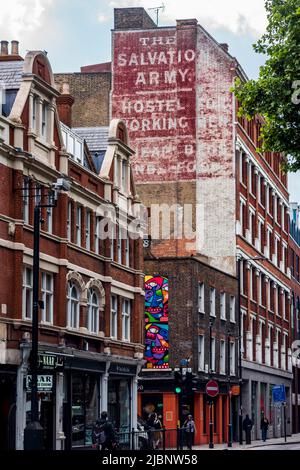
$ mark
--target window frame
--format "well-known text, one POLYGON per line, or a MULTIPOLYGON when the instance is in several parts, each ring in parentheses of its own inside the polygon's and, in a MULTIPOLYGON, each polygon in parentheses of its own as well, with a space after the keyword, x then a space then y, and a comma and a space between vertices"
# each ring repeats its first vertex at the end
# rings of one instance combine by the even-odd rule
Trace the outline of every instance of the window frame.
POLYGON ((53 274, 45 271, 44 270, 41 274, 41 291, 43 303, 44 309, 43 307, 42 314, 42 322, 45 323, 49 324, 53 324, 54 299, 54 278, 53 274), (50 299, 50 311, 48 315, 47 311, 47 297, 51 298, 50 299), (47 277, 49 277, 51 286, 49 290, 47 287, 47 277), (50 319, 49 321, 47 317, 51 318, 50 319))

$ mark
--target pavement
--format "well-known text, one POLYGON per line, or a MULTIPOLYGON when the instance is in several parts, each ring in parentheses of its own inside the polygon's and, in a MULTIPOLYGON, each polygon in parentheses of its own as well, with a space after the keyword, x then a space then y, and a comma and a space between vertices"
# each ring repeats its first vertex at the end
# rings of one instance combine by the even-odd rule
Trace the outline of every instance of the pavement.
POLYGON ((193 450, 275 450, 280 449, 284 450, 284 446, 290 449, 300 449, 300 433, 287 436, 286 443, 284 438, 271 438, 264 442, 261 440, 256 440, 252 441, 249 445, 244 444, 239 446, 239 443, 233 442, 232 447, 229 449, 227 444, 215 444, 213 449, 209 449, 209 445, 193 446, 193 450))

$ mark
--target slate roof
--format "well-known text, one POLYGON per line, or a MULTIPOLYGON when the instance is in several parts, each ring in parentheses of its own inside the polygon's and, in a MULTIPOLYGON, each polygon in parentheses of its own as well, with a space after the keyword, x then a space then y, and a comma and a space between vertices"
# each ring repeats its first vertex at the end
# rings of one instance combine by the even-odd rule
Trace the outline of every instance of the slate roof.
POLYGON ((91 153, 105 151, 107 147, 108 141, 108 135, 109 127, 83 127, 71 128, 77 135, 86 140, 88 146, 91 153))
POLYGON ((99 173, 102 165, 106 150, 108 142, 108 137, 109 127, 84 127, 72 128, 72 131, 80 137, 80 138, 85 139, 92 157, 97 173, 99 173))
POLYGON ((0 61, 0 86, 4 86, 7 89, 19 89, 21 84, 23 69, 24 61, 0 61))

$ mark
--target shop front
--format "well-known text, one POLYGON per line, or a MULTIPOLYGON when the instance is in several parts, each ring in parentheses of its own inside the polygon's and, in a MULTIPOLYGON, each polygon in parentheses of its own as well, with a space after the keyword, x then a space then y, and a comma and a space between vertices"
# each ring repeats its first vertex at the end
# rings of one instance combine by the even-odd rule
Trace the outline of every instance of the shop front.
POLYGON ((112 362, 109 369, 108 388, 108 413, 109 419, 112 423, 116 431, 123 434, 128 433, 134 428, 136 428, 137 416, 136 412, 137 402, 137 382, 136 378, 137 368, 136 364, 128 364, 114 363, 112 362))
POLYGON ((92 430, 96 420, 100 416, 102 383, 102 379, 106 369, 106 363, 82 358, 67 358, 65 368, 63 388, 63 432, 66 439, 66 443, 65 448, 69 450, 79 448, 88 447, 92 447, 92 430))
POLYGON ((17 367, 2 366, 0 370, 0 450, 11 450, 15 449, 15 439, 16 417, 16 387, 17 367))

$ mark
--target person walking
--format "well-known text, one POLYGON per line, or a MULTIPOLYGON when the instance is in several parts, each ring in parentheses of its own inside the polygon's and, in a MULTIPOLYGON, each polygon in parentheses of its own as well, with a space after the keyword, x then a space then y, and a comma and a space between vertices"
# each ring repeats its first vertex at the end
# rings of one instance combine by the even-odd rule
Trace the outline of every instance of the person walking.
POLYGON ((113 450, 116 446, 116 441, 115 432, 112 424, 108 420, 108 415, 106 411, 102 411, 100 419, 97 419, 92 431, 92 441, 93 447, 99 450, 113 450))
POLYGON ((194 437, 196 432, 196 428, 195 423, 191 414, 189 414, 187 420, 185 421, 184 426, 186 437, 186 441, 188 449, 191 450, 194 442, 194 437))
POLYGON ((263 442, 265 442, 267 438, 267 436, 269 425, 269 421, 265 415, 263 414, 261 421, 261 426, 262 438, 263 442))
POLYGON ((243 422, 243 430, 245 431, 246 437, 246 444, 251 444, 251 432, 253 425, 253 423, 251 419, 250 419, 248 414, 247 414, 243 422))

